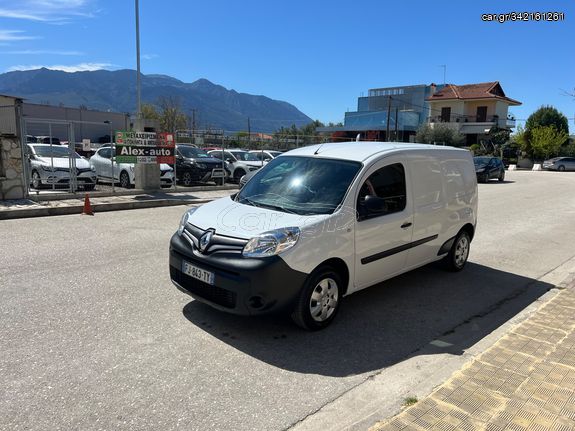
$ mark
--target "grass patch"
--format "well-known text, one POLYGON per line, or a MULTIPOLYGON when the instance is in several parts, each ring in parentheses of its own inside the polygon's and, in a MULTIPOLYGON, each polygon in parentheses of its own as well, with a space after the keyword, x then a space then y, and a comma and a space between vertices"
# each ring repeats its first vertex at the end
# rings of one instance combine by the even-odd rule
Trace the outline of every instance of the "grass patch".
POLYGON ((403 401, 403 407, 406 408, 411 406, 417 403, 418 402, 418 398, 414 396, 408 396, 410 397, 406 397, 403 401))

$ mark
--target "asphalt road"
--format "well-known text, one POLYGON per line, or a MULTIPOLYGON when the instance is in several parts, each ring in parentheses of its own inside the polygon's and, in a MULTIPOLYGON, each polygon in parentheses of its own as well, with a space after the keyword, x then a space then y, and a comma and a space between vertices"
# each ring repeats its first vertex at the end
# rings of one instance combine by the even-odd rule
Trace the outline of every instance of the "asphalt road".
POLYGON ((468 267, 460 274, 447 273, 434 264, 347 297, 336 323, 320 333, 305 333, 282 317, 244 318, 220 313, 187 297, 172 286, 168 273, 168 242, 185 207, 174 207, 106 213, 90 216, 69 216, 1 221, 0 226, 0 422, 0 430, 96 429, 279 430, 287 428, 375 374, 413 356, 430 341, 453 330, 473 316, 494 313, 489 325, 478 328, 468 341, 470 346, 511 316, 495 313, 501 303, 512 304, 513 315, 552 286, 536 280, 575 255, 572 240, 575 236, 575 173, 508 172, 508 182, 481 184, 479 224, 468 267), (523 300, 514 302, 521 292, 523 300))

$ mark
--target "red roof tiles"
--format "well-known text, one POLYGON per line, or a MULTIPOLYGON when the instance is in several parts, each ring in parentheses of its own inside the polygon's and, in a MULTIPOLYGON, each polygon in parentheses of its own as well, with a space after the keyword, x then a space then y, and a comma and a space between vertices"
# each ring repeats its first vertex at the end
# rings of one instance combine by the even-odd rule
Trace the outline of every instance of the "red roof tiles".
POLYGON ((521 102, 507 97, 503 91, 498 81, 490 82, 473 84, 461 85, 448 84, 443 88, 435 93, 426 100, 431 101, 446 100, 457 99, 463 100, 478 99, 498 99, 507 101, 511 105, 521 105, 521 102))

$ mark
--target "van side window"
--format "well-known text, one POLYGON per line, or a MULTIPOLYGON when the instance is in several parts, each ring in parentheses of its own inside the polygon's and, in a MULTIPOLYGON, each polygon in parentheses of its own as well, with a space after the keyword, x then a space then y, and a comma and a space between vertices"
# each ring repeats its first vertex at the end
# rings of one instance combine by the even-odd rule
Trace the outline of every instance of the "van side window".
POLYGON ((398 163, 386 166, 376 171, 368 177, 361 187, 358 195, 357 204, 358 217, 360 221, 366 219, 399 212, 405 209, 406 203, 406 190, 405 171, 402 164, 398 163), (381 199, 381 210, 375 212, 368 209, 366 205, 365 200, 368 195, 381 199))

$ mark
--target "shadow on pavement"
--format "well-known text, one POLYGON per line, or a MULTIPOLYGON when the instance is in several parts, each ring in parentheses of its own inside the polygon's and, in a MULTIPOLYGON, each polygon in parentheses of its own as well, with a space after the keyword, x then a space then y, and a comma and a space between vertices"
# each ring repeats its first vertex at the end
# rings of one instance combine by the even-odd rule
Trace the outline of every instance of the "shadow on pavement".
POLYGON ((243 317, 220 312, 197 301, 191 301, 182 310, 188 320, 216 338, 245 353, 268 364, 290 371, 338 377, 353 375, 385 368, 412 356, 422 354, 449 353, 458 355, 507 321, 554 286, 533 279, 468 262, 467 267, 460 273, 449 273, 432 264, 346 297, 337 318, 329 328, 319 332, 306 332, 293 325, 287 316, 243 317), (451 339, 455 333, 460 333, 457 341, 452 344, 431 342, 438 339, 451 339))

